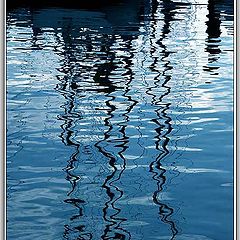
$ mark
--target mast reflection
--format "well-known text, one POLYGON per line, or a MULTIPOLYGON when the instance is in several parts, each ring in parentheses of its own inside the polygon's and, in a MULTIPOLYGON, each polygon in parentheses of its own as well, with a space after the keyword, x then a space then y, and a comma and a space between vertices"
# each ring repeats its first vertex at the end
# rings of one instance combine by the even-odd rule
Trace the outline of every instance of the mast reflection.
POLYGON ((128 57, 123 57, 122 61, 126 62, 125 63, 125 73, 123 74, 125 81, 126 87, 121 95, 125 98, 129 104, 123 112, 121 112, 121 119, 117 125, 119 128, 118 133, 120 134, 118 138, 114 138, 114 134, 112 137, 112 132, 114 132, 113 126, 111 125, 111 121, 119 114, 115 113, 117 108, 112 104, 116 98, 112 95, 108 94, 109 99, 106 103, 106 106, 110 109, 108 112, 109 117, 105 120, 105 124, 108 128, 108 130, 104 135, 104 139, 96 144, 95 145, 102 154, 109 159, 109 164, 112 169, 112 173, 108 175, 102 186, 106 190, 107 196, 108 194, 110 200, 105 203, 105 207, 103 209, 103 215, 106 222, 108 223, 101 238, 104 239, 131 239, 131 233, 120 226, 120 225, 128 219, 121 217, 117 217, 121 212, 121 208, 117 207, 117 203, 122 197, 124 193, 117 185, 117 183, 121 178, 126 168, 126 160, 123 154, 128 149, 129 138, 126 134, 126 128, 128 125, 129 119, 129 115, 132 110, 137 103, 137 101, 134 101, 128 93, 130 89, 130 85, 132 81, 133 77, 133 73, 131 69, 131 58, 133 54, 131 52, 131 37, 123 37, 126 46, 125 49, 131 55, 128 57), (108 147, 113 146, 112 151, 117 152, 114 156, 110 151, 106 151, 106 147, 100 147, 104 144, 107 144, 108 147), (116 167, 116 164, 121 167, 116 167), (116 115, 115 117, 114 112, 116 115))
POLYGON ((208 0, 208 16, 207 14, 208 21, 206 22, 207 28, 206 32, 208 35, 206 41, 206 50, 209 54, 208 57, 208 65, 204 66, 203 70, 209 72, 213 75, 218 75, 218 71, 216 71, 220 68, 217 66, 212 66, 211 64, 215 62, 219 59, 219 55, 221 52, 220 47, 219 47, 221 43, 220 37, 221 33, 220 27, 221 23, 220 17, 220 13, 216 8, 216 2, 218 1, 212 0, 208 0))
MULTIPOLYGON (((64 110, 64 114, 59 115, 58 119, 64 123, 61 124, 62 132, 60 137, 64 145, 72 148, 73 151, 64 170, 66 173, 66 179, 71 184, 71 188, 67 194, 68 198, 63 201, 77 209, 77 214, 71 216, 70 223, 64 225, 64 231, 63 235, 64 239, 94 239, 96 232, 88 226, 88 222, 84 221, 85 217, 84 209, 92 204, 90 199, 86 200, 86 196, 82 198, 79 198, 81 183, 85 174, 81 172, 80 164, 84 164, 82 159, 82 155, 84 150, 84 144, 77 140, 78 132, 76 126, 83 120, 84 116, 76 110, 77 108, 76 102, 81 101, 80 98, 85 99, 89 93, 95 93, 99 94, 106 99, 105 104, 108 109, 104 122, 105 127, 110 128, 104 134, 104 139, 94 144, 94 145, 105 158, 109 160, 109 165, 112 170, 109 176, 108 174, 102 186, 106 191, 109 200, 106 201, 102 210, 105 223, 105 228, 101 238, 104 239, 131 239, 131 234, 122 227, 121 223, 127 220, 123 217, 117 217, 121 210, 117 205, 117 201, 122 197, 124 193, 117 185, 125 169, 126 163, 123 153, 127 149, 128 139, 125 132, 128 120, 128 115, 136 103, 126 94, 129 90, 128 86, 132 79, 129 58, 121 59, 126 62, 125 71, 125 78, 127 87, 123 88, 115 85, 110 77, 116 68, 116 58, 115 53, 110 49, 116 41, 115 35, 107 34, 100 32, 102 31, 79 34, 78 29, 73 29, 74 21, 73 17, 65 18, 59 29, 56 25, 54 29, 57 45, 55 48, 56 53, 61 57, 61 66, 59 69, 58 83, 55 89, 64 97, 65 103, 60 107, 64 110), (121 137, 115 140, 117 145, 113 144, 109 138, 112 138, 112 126, 110 122, 115 116, 116 107, 114 106, 115 92, 124 89, 122 95, 131 103, 121 115, 122 120, 118 126, 121 137), (102 143, 112 145, 117 154, 113 154, 101 146, 102 143), (79 60, 83 49, 85 49, 84 56, 81 63, 79 60), (118 169, 115 165, 121 161, 121 169, 118 169), (94 58, 95 64, 90 63, 94 58), (97 53, 95 49, 99 49, 97 53)), ((34 29, 33 48, 39 47, 37 41, 41 35, 41 27, 34 25, 34 29)), ((125 36, 127 51, 131 44, 132 36, 125 36)), ((88 105, 96 104, 90 100, 88 105)), ((134 34, 136 28, 131 28, 134 34)))
POLYGON ((155 136, 156 140, 155 143, 156 149, 159 153, 155 160, 149 165, 150 171, 153 175, 153 179, 157 182, 157 190, 153 194, 152 198, 154 203, 159 206, 159 214, 162 222, 170 226, 171 234, 171 240, 174 240, 179 232, 175 222, 172 217, 174 214, 174 208, 165 203, 159 199, 159 193, 162 192, 166 183, 166 176, 167 170, 163 167, 161 162, 169 155, 168 145, 170 140, 169 135, 172 132, 173 128, 171 123, 172 119, 167 113, 172 103, 164 103, 163 101, 171 92, 171 88, 168 84, 172 77, 170 72, 173 68, 169 59, 172 52, 168 50, 166 45, 163 43, 170 31, 171 22, 174 21, 174 16, 177 9, 184 8, 189 4, 181 3, 166 0, 161 2, 160 5, 158 1, 153 1, 153 5, 151 17, 152 17, 152 22, 151 29, 152 27, 151 39, 155 39, 156 39, 156 24, 157 26, 156 13, 160 7, 160 13, 163 13, 163 20, 164 24, 162 28, 162 33, 160 38, 155 43, 151 40, 151 55, 153 59, 153 62, 150 67, 152 71, 157 74, 154 78, 154 87, 149 87, 146 93, 152 96, 152 105, 158 107, 154 110, 157 118, 151 120, 158 126, 155 130, 157 135, 155 136), (166 90, 159 96, 153 92, 161 87, 166 90), (158 57, 155 53, 159 46, 162 50, 161 53, 162 57, 158 57), (159 61, 163 63, 164 70, 161 72, 158 68, 159 61), (162 77, 163 83, 161 80, 162 77))

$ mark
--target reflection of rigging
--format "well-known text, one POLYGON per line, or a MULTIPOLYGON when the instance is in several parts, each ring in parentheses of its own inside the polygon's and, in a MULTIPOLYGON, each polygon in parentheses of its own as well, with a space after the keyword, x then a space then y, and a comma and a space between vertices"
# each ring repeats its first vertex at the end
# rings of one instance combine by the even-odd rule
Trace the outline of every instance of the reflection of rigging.
MULTIPOLYGON (((105 188, 109 199, 105 204, 103 211, 103 217, 107 224, 101 239, 108 239, 109 234, 114 233, 113 239, 125 239, 127 235, 130 240, 131 234, 121 227, 121 223, 127 219, 116 216, 121 212, 121 209, 115 206, 117 202, 123 195, 123 191, 115 185, 117 181, 119 181, 124 171, 126 164, 123 154, 127 148, 128 138, 125 133, 125 129, 127 125, 128 118, 127 114, 131 111, 136 102, 132 101, 130 96, 126 95, 129 90, 127 86, 124 95, 129 101, 133 102, 122 115, 125 119, 123 123, 119 123, 119 133, 123 136, 119 139, 116 139, 117 143, 114 148, 119 150, 116 157, 99 144, 102 142, 111 144, 113 140, 108 140, 111 136, 112 126, 109 121, 114 116, 113 112, 117 109, 112 102, 114 101, 115 97, 111 95, 113 91, 121 88, 116 88, 110 80, 109 77, 115 68, 115 57, 114 53, 110 51, 110 47, 113 43, 114 39, 104 34, 101 43, 101 49, 105 56, 101 56, 101 64, 94 64, 95 73, 93 76, 93 81, 99 85, 99 89, 93 88, 84 89, 85 91, 91 91, 104 92, 109 99, 105 103, 109 110, 107 115, 110 117, 104 120, 105 125, 110 129, 104 134, 104 139, 95 144, 95 147, 109 160, 109 164, 113 171, 106 179, 102 187, 105 188), (115 166, 118 159, 123 162, 120 170, 115 166), (114 209, 114 213, 108 214, 114 209)), ((72 188, 68 195, 69 196, 73 194, 80 177, 74 174, 75 164, 79 162, 80 144, 72 139, 76 133, 73 129, 77 120, 81 120, 81 116, 74 111, 74 101, 76 93, 84 91, 82 90, 80 83, 77 79, 79 78, 79 72, 75 73, 71 64, 74 64, 77 60, 71 51, 74 48, 71 45, 71 38, 64 39, 64 35, 69 36, 65 28, 63 38, 64 44, 66 40, 68 46, 64 50, 64 68, 60 69, 60 72, 64 72, 64 77, 59 79, 60 83, 58 84, 57 89, 65 98, 67 102, 63 107, 66 113, 59 118, 65 122, 61 126, 63 130, 61 137, 63 143, 68 146, 72 146, 76 149, 71 156, 65 169, 67 176, 67 180, 71 183, 72 188)), ((86 201, 76 198, 70 198, 65 200, 65 202, 71 204, 78 209, 79 214, 71 217, 71 221, 79 218, 83 216, 83 208, 81 207, 86 201)), ((84 233, 85 225, 81 225, 73 228, 80 232, 80 239, 85 239, 84 236, 88 239, 92 239, 92 233, 84 233)), ((132 79, 131 72, 126 62, 126 70, 125 77, 130 77, 125 85, 128 85, 132 79)), ((65 229, 64 238, 68 239, 68 235, 74 230, 69 225, 65 225, 65 229)))
MULTIPOLYGON (((74 103, 76 94, 71 86, 72 86, 71 81, 72 68, 71 64, 72 64, 71 60, 72 56, 71 47, 71 38, 67 39, 66 40, 64 36, 67 36, 68 31, 65 30, 66 35, 63 34, 63 38, 65 44, 65 48, 63 52, 64 56, 63 68, 59 69, 59 71, 64 73, 64 78, 58 77, 60 83, 57 85, 56 90, 62 94, 66 100, 65 104, 61 106, 64 110, 64 114, 58 117, 64 122, 61 126, 63 131, 60 136, 63 143, 67 146, 71 146, 74 150, 69 159, 67 165, 64 169, 67 175, 66 180, 70 182, 72 187, 71 188, 67 195, 69 198, 65 199, 64 202, 70 204, 75 208, 78 209, 78 213, 70 218, 70 221, 78 220, 79 218, 83 216, 83 209, 82 205, 86 202, 78 197, 72 197, 76 188, 77 183, 80 179, 80 176, 76 175, 74 171, 79 160, 78 158, 80 151, 80 144, 74 140, 74 134, 77 133, 73 130, 76 121, 82 118, 80 114, 75 111, 75 107, 74 103)), ((69 235, 77 231, 79 234, 79 239, 86 239, 85 237, 92 240, 92 233, 85 233, 85 225, 80 225, 73 228, 69 225, 65 224, 64 228, 65 230, 63 236, 65 239, 69 239, 69 235)), ((58 43, 61 44, 59 39, 58 43)))
MULTIPOLYGON (((95 146, 99 151, 102 154, 108 159, 109 159, 109 165, 112 169, 112 173, 106 177, 106 178, 102 186, 105 189, 109 199, 105 204, 105 206, 103 209, 103 217, 105 221, 107 223, 105 227, 103 235, 102 234, 101 239, 112 239, 107 235, 114 231, 112 228, 117 224, 117 219, 113 217, 113 215, 112 214, 109 218, 108 215, 108 211, 110 208, 114 210, 115 211, 114 216, 115 215, 120 212, 119 211, 114 205, 116 192, 114 194, 114 190, 119 193, 120 193, 120 197, 123 194, 121 190, 117 187, 112 185, 113 180, 118 171, 117 167, 115 165, 117 160, 115 156, 111 153, 107 151, 104 147, 101 146, 101 143, 106 143, 110 137, 111 132, 113 128, 109 120, 113 118, 114 116, 113 112, 117 109, 116 108, 112 103, 111 105, 111 101, 114 101, 115 97, 111 96, 110 97, 108 93, 109 100, 105 102, 107 107, 109 107, 108 114, 109 118, 108 116, 104 121, 105 125, 108 129, 104 134, 104 139, 96 143, 95 146)), ((115 231, 114 235, 113 239, 122 239, 124 236, 124 234, 115 231)))
MULTIPOLYGON (((56 234, 64 239, 144 239, 148 233, 154 232, 156 238, 179 239, 181 222, 175 201, 168 200, 165 190, 183 201, 191 199, 181 193, 179 175, 182 170, 176 163, 181 163, 185 168, 186 156, 195 156, 194 148, 185 149, 182 143, 189 138, 186 120, 192 121, 191 129, 209 117, 208 106, 198 106, 202 101, 200 94, 210 92, 203 90, 199 91, 191 81, 202 71, 199 67, 207 54, 204 78, 225 71, 218 71, 218 59, 227 55, 229 40, 225 26, 231 24, 224 19, 227 14, 221 10, 221 5, 228 0, 209 0, 204 10, 208 12, 206 24, 207 32, 197 31, 196 38, 192 37, 195 25, 185 26, 190 23, 185 19, 182 24, 176 17, 183 12, 195 24, 191 19, 195 14, 192 10, 186 11, 184 4, 173 0, 151 0, 152 17, 146 13, 135 30, 122 24, 121 26, 97 28, 106 20, 105 10, 92 12, 87 10, 47 9, 17 10, 10 19, 12 23, 10 45, 14 55, 10 60, 10 69, 21 68, 9 83, 9 96, 14 95, 14 99, 9 99, 9 111, 13 128, 19 130, 18 135, 10 136, 9 153, 24 150, 18 155, 11 156, 17 161, 10 168, 8 180, 10 185, 17 194, 15 200, 11 201, 12 207, 29 208, 29 217, 23 219, 23 226, 29 224, 28 233, 38 236, 42 231, 38 232, 40 224, 46 228, 44 233, 51 238, 56 234), (38 155, 32 155, 33 161, 26 166, 24 156, 34 147, 44 150, 44 145, 37 145, 38 140, 46 144, 50 155, 45 153, 44 161, 39 162, 38 155), (11 179, 15 172, 14 165, 19 166, 17 178, 25 180, 25 187, 15 187, 11 179), (190 111, 185 105, 188 94, 193 95, 197 111, 190 111), (29 196, 40 193, 36 198, 29 200, 21 197, 26 186, 30 191, 29 196), (92 14, 98 24, 93 30, 84 19, 85 13, 92 23, 92 14), (201 47, 205 43, 205 56, 195 56, 197 46, 201 47), (188 152, 184 157, 177 160, 176 155, 188 152), (180 49, 179 54, 171 52, 173 48, 180 49), (39 120, 45 126, 40 132, 39 120), (39 56, 44 64, 38 66, 39 56), (146 30, 150 32, 150 36, 145 38, 146 30), (199 122, 194 115, 200 113, 199 122), (19 111, 14 106, 24 106, 19 111), (31 138, 21 138, 29 133, 31 138), (172 181, 172 174, 178 181, 172 181), (134 34, 140 35, 134 40, 134 34), (180 57, 188 55, 185 59, 180 57), (20 57, 16 58, 18 52, 20 57), (34 227, 37 222, 36 231, 34 227)), ((21 217, 12 210, 9 235, 19 234, 16 228, 21 217)), ((191 221, 192 213, 191 209, 186 214, 184 206, 180 209, 191 221)), ((220 91, 223 85, 218 84, 216 89, 220 91)), ((198 144, 198 138, 190 143, 198 144)), ((106 11, 111 12, 111 6, 106 11)), ((192 223, 186 227, 193 227, 192 223)))
MULTIPOLYGON (((122 87, 116 86, 110 78, 116 68, 116 58, 115 54, 111 49, 114 43, 115 39, 114 35, 106 34, 100 32, 96 33, 82 33, 72 28, 73 22, 72 17, 66 17, 63 22, 61 28, 57 29, 54 28, 55 37, 58 45, 54 47, 56 52, 63 60, 60 68, 58 69, 61 74, 57 76, 59 81, 55 89, 64 97, 66 102, 60 107, 64 109, 64 113, 58 119, 65 122, 61 126, 62 130, 61 137, 63 144, 74 149, 64 170, 67 174, 66 178, 71 184, 71 188, 68 194, 68 198, 63 201, 71 205, 78 210, 78 214, 74 215, 70 218, 71 223, 64 226, 65 230, 63 236, 66 239, 74 238, 81 239, 90 239, 94 238, 94 232, 90 233, 84 229, 89 227, 87 223, 73 227, 74 219, 76 223, 85 217, 83 206, 88 206, 87 201, 78 198, 76 190, 80 188, 76 183, 82 179, 80 175, 75 173, 80 160, 82 144, 75 139, 77 132, 76 124, 84 117, 75 111, 76 103, 79 97, 85 97, 87 92, 104 94, 102 95, 109 98, 105 103, 109 110, 104 121, 105 126, 110 129, 104 133, 104 139, 96 143, 95 146, 102 155, 109 159, 109 165, 113 170, 110 175, 106 177, 102 187, 106 192, 109 198, 103 209, 103 216, 106 225, 101 239, 107 239, 110 235, 114 234, 113 239, 131 239, 131 234, 122 227, 121 223, 127 220, 123 217, 118 217, 122 209, 116 206, 118 200, 122 197, 124 193, 117 185, 126 167, 126 161, 122 153, 127 149, 128 139, 125 132, 128 120, 128 115, 137 102, 133 101, 127 94, 129 90, 129 85, 132 79, 132 72, 130 68, 132 55, 123 58, 126 64, 124 67, 126 71, 123 76, 126 81, 122 87), (117 125, 120 137, 112 140, 112 127, 110 120, 115 117, 114 112, 116 108, 113 103, 115 98, 112 93, 124 89, 123 97, 125 97, 128 104, 125 112, 121 113, 121 120, 117 125), (107 144, 114 147, 114 151, 117 151, 116 156, 102 146, 101 143, 107 144), (116 166, 116 162, 121 162, 120 167, 116 166), (81 48, 85 48, 86 51, 81 52, 81 48), (81 57, 81 63, 79 60, 79 54, 81 57)), ((38 42, 42 29, 33 25, 34 31, 34 37, 32 43, 34 48, 40 49, 38 42)), ((136 33, 135 26, 129 36, 121 36, 126 42, 126 51, 129 50, 133 36, 136 33)))
POLYGON ((171 80, 171 76, 168 72, 173 68, 170 64, 168 58, 171 53, 163 42, 167 35, 170 31, 170 24, 173 20, 174 14, 174 10, 180 7, 184 7, 186 4, 176 3, 166 0, 161 2, 161 12, 164 16, 163 19, 164 23, 161 36, 156 42, 156 46, 153 45, 152 39, 156 38, 156 25, 155 15, 157 11, 158 7, 158 1, 153 1, 152 14, 152 28, 153 30, 151 38, 151 48, 150 52, 153 59, 153 62, 150 67, 152 71, 157 73, 154 79, 154 86, 147 89, 146 93, 152 96, 152 105, 157 106, 157 108, 155 111, 157 117, 151 120, 158 126, 155 130, 157 135, 155 143, 156 145, 156 149, 160 152, 154 161, 150 165, 150 170, 153 174, 153 179, 157 181, 158 188, 153 194, 153 202, 159 206, 159 213, 161 221, 169 225, 172 232, 171 239, 175 239, 175 236, 179 233, 175 223, 171 218, 175 210, 167 204, 163 203, 159 198, 159 194, 163 189, 164 185, 166 182, 166 170, 162 166, 161 161, 169 155, 169 151, 167 147, 170 140, 168 136, 172 131, 171 119, 172 118, 168 116, 167 112, 171 105, 171 103, 163 103, 163 99, 171 93, 171 88, 166 84, 171 80), (158 46, 162 49, 161 53, 163 55, 160 60, 164 63, 164 69, 162 73, 157 69, 157 64, 159 61, 159 57, 154 54, 157 50, 158 46), (164 88, 165 92, 159 96, 153 92, 154 89, 158 89, 159 87, 164 88), (162 84, 160 83, 160 79, 161 75, 164 79, 162 84))
MULTIPOLYGON (((120 113, 123 118, 121 122, 116 125, 120 128, 118 131, 121 136, 117 138, 112 139, 112 135, 113 127, 110 122, 115 116, 114 114, 117 109, 112 102, 114 102, 115 98, 114 96, 110 95, 112 93, 107 94, 109 100, 106 101, 106 105, 109 109, 108 114, 109 117, 104 120, 105 124, 108 128, 108 131, 104 133, 104 139, 96 143, 95 146, 105 157, 109 159, 109 164, 112 169, 112 173, 106 177, 106 179, 103 184, 102 187, 106 189, 106 192, 109 198, 109 200, 105 203, 105 207, 103 209, 103 215, 104 219, 107 223, 102 236, 100 237, 103 239, 126 239, 126 237, 131 240, 131 233, 121 227, 121 223, 127 220, 127 219, 119 217, 118 216, 122 210, 116 206, 118 200, 121 199, 124 193, 116 184, 120 180, 123 173, 126 167, 126 160, 123 154, 128 147, 129 137, 127 137, 125 132, 129 119, 128 115, 132 110, 137 103, 136 101, 132 100, 131 96, 127 95, 129 91, 129 85, 133 78, 133 74, 131 68, 130 69, 132 53, 129 57, 124 57, 123 61, 125 62, 125 72, 123 75, 126 80, 126 86, 123 95, 130 104, 126 109, 124 113, 120 113), (116 156, 106 149, 106 147, 102 147, 102 145, 107 143, 107 146, 111 146, 111 144, 114 144, 114 149, 119 149, 116 156), (118 164, 119 168, 115 165, 120 159, 122 164, 118 164), (110 235, 112 232, 114 235, 110 235)), ((131 38, 126 39, 126 50, 130 52, 131 38)))
MULTIPOLYGON (((101 56, 101 63, 93 65, 96 72, 93 76, 93 81, 100 86, 97 88, 90 88, 92 87, 82 89, 79 79, 81 72, 77 72, 73 71, 74 65, 72 68, 71 64, 75 65, 77 60, 72 52, 73 46, 71 46, 71 38, 68 38, 69 34, 65 28, 63 36, 64 43, 68 45, 64 51, 65 55, 64 69, 60 69, 65 73, 64 80, 60 80, 65 84, 59 84, 57 90, 62 92, 67 102, 64 106, 65 111, 65 115, 61 116, 61 120, 66 122, 61 126, 64 131, 61 137, 64 144, 68 146, 75 146, 75 151, 71 156, 65 171, 67 172, 67 179, 72 185, 72 189, 67 195, 71 195, 76 187, 76 183, 80 178, 72 173, 75 167, 74 163, 79 161, 77 158, 80 152, 79 148, 80 144, 72 140, 73 136, 76 131, 71 130, 75 124, 75 119, 77 120, 81 119, 81 116, 75 116, 74 107, 74 100, 76 93, 85 91, 95 91, 105 93, 108 97, 116 88, 109 79, 109 76, 115 68, 114 62, 115 56, 110 50, 110 47, 113 43, 113 38, 103 35, 101 42, 101 51, 104 56, 101 56), (67 39, 64 38, 65 35, 67 39)), ((110 223, 118 223, 115 229, 119 229, 124 233, 124 229, 121 229, 118 222, 125 220, 117 219, 116 215, 121 211, 114 206, 114 204, 119 198, 114 198, 114 192, 111 185, 114 181, 113 179, 110 184, 105 186, 107 193, 110 198, 111 205, 117 212, 111 218, 110 223)), ((70 204, 79 209, 79 214, 71 218, 70 220, 76 219, 83 216, 83 210, 80 206, 86 202, 77 198, 66 199, 65 202, 70 204)), ((112 174, 107 177, 106 181, 112 179, 116 174, 117 170, 113 163, 117 160, 112 156, 106 152, 104 156, 111 159, 109 163, 114 170, 112 174)), ((90 237, 87 239, 92 239, 92 233, 84 233, 85 224, 74 228, 81 233, 80 237, 90 237)), ((108 115, 112 116, 111 112, 115 111, 115 107, 110 103, 115 99, 110 99, 112 100, 106 101, 106 105, 111 109, 108 115)), ((68 224, 65 228, 65 239, 70 230, 68 224)), ((118 231, 115 236, 119 239, 119 236, 125 236, 125 234, 118 231)), ((116 191, 120 193, 119 199, 123 194, 122 191, 116 187, 114 187, 116 191)), ((105 230, 106 232, 110 231, 111 224, 108 224, 105 230)), ((96 144, 100 152, 103 153, 105 152, 96 144)), ((117 178, 120 178, 122 172, 121 170, 117 178)), ((108 126, 107 119, 104 121, 106 126, 108 126)), ((102 211, 107 215, 107 209, 102 211)), ((109 221, 105 215, 104 220, 109 221)), ((107 139, 107 133, 105 133, 105 139, 107 139)), ((88 49, 89 47, 89 38, 88 40, 88 49)), ((104 205, 108 206, 108 202, 104 205)), ((119 179, 115 179, 116 182, 119 179)), ((109 131, 111 131, 110 127, 109 131)))

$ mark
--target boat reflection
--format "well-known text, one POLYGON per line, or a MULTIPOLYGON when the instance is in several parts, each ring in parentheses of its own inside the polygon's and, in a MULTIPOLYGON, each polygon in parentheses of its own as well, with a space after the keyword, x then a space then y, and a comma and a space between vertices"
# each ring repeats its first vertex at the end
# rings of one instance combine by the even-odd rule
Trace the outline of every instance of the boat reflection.
MULTIPOLYGON (((93 144, 97 149, 108 161, 110 172, 105 178, 102 187, 106 192, 108 199, 105 203, 102 212, 105 226, 101 238, 104 239, 131 239, 131 233, 125 228, 123 223, 128 220, 125 216, 121 217, 121 207, 119 207, 118 202, 124 195, 124 191, 117 185, 123 175, 127 164, 124 153, 128 147, 130 137, 126 135, 126 128, 128 125, 129 115, 138 102, 131 97, 128 93, 131 89, 131 83, 133 79, 132 60, 134 52, 131 48, 132 42, 139 34, 136 25, 123 33, 117 31, 122 26, 117 26, 111 34, 108 33, 95 26, 95 32, 79 31, 84 28, 89 29, 92 28, 79 23, 79 28, 73 30, 73 26, 77 25, 72 17, 69 19, 64 15, 54 20, 55 23, 67 20, 60 26, 55 26, 54 29, 58 43, 56 47, 56 52, 62 56, 62 67, 58 70, 64 75, 59 78, 59 83, 56 90, 62 94, 66 100, 66 104, 62 106, 65 112, 59 119, 65 123, 61 125, 63 132, 61 135, 62 141, 66 146, 71 146, 74 150, 65 169, 67 175, 66 179, 70 182, 72 187, 68 194, 69 198, 64 201, 72 205, 77 209, 78 213, 70 219, 71 222, 65 226, 64 238, 69 239, 69 234, 73 236, 77 236, 84 239, 94 239, 94 230, 88 231, 87 221, 84 220, 84 204, 87 209, 88 201, 78 198, 79 192, 76 188, 80 188, 82 176, 75 173, 79 171, 76 165, 85 164, 82 159, 80 150, 82 143, 73 139, 78 134, 75 126, 83 117, 73 109, 77 108, 74 104, 79 96, 85 97, 89 94, 104 94, 106 99, 104 108, 108 109, 106 117, 104 119, 104 124, 107 129, 104 133, 104 138, 93 144), (118 40, 119 37, 124 43, 124 47, 120 48, 126 52, 125 56, 116 56, 116 52, 110 50, 118 40), (123 72, 121 82, 116 84, 111 78, 119 67, 119 63, 123 64, 124 74, 123 72), (118 112, 118 107, 114 101, 119 95, 123 96, 123 101, 127 101, 126 107, 121 109, 121 113, 118 112), (114 126, 110 123, 115 119, 120 123, 114 126), (78 222, 82 217, 81 224, 77 226, 73 222, 78 222), (81 56, 84 48, 84 58, 81 56), (93 59, 96 64, 90 64, 93 59), (122 85, 123 81, 125 86, 122 85)), ((156 118, 155 123, 158 124, 158 119, 165 118, 164 125, 159 126, 161 129, 156 129, 157 137, 165 139, 163 143, 156 143, 156 149, 161 152, 153 163, 150 164, 150 171, 154 174, 153 179, 157 180, 158 190, 153 193, 153 202, 159 206, 159 214, 163 223, 170 225, 172 233, 172 239, 178 232, 174 222, 170 218, 173 213, 173 209, 166 204, 159 201, 157 198, 158 193, 162 190, 165 180, 164 171, 160 162, 168 153, 167 146, 169 139, 167 136, 171 131, 171 118, 166 115, 169 104, 156 110, 156 118), (161 130, 166 127, 168 130, 161 136, 161 130)), ((166 48, 162 43, 169 31, 169 26, 173 16, 173 11, 179 4, 174 5, 170 2, 164 1, 162 7, 165 18, 162 36, 158 43, 163 50, 163 57, 157 61, 166 61, 164 74, 165 80, 160 86, 166 89, 165 93, 159 98, 158 103, 156 101, 152 103, 154 105, 162 102, 162 98, 170 93, 170 88, 166 84, 172 77, 166 72, 171 69, 170 62, 166 60, 169 54, 166 48)), ((41 29, 52 26, 43 23, 36 28, 41 29)), ((35 15, 42 19, 41 13, 35 15)), ((33 17, 37 23, 39 18, 33 17)), ((94 104, 94 102, 89 102, 89 105, 94 104)), ((41 31, 34 31, 38 33, 41 31)))
MULTIPOLYGON (((173 72, 176 61, 172 61, 176 52, 171 49, 170 45, 173 22, 178 21, 178 17, 191 6, 191 2, 165 0, 159 1, 129 0, 122 0, 117 4, 101 4, 90 9, 82 6, 74 9, 67 8, 39 6, 29 6, 29 19, 24 24, 32 28, 31 50, 38 51, 52 47, 59 60, 58 73, 56 77, 58 81, 54 89, 63 100, 63 104, 59 107, 58 119, 59 123, 61 144, 67 147, 70 153, 67 161, 63 168, 66 180, 69 184, 69 191, 64 195, 63 206, 67 205, 74 210, 64 217, 62 236, 65 239, 142 239, 153 229, 157 231, 163 230, 171 240, 175 240, 182 230, 178 221, 176 202, 161 199, 160 195, 171 188, 168 171, 162 162, 170 160, 169 165, 173 164, 173 160, 169 158, 171 154, 169 145, 177 147, 177 140, 172 140, 174 127, 171 110, 173 104, 169 99, 173 89, 173 72), (149 70, 139 71, 139 62, 146 60, 138 58, 139 48, 136 47, 149 32, 150 46, 149 70), (145 71, 151 71, 152 83, 144 85, 139 77, 145 71), (156 213, 158 221, 153 223, 155 216, 150 220, 143 214, 150 205, 152 213, 156 213), (140 225, 137 231, 132 231, 137 223, 145 224, 149 232, 143 233, 140 225), (46 32, 53 32, 54 41, 46 43, 46 32), (144 155, 147 147, 151 155, 144 155), (147 171, 139 170, 143 166, 147 166, 147 171), (132 131, 138 131, 140 135, 134 135, 132 131), (144 111, 150 114, 146 117, 144 111), (137 86, 133 90, 133 83, 137 86), (141 99, 142 92, 145 99, 141 99), (140 148, 143 153, 137 152, 140 148), (147 208, 142 210, 143 206, 147 208)), ((216 1, 208 0, 206 51, 209 53, 208 65, 203 67, 205 71, 217 74, 219 67, 210 65, 218 60, 221 51, 220 47, 221 25, 220 15, 216 1)), ((174 177, 178 177, 179 173, 176 169, 174 177)))

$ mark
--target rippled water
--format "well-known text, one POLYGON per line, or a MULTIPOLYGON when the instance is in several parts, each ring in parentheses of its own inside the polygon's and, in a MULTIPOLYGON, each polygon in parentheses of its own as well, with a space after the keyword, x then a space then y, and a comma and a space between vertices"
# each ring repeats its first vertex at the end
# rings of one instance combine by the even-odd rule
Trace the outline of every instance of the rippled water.
POLYGON ((7 11, 7 235, 9 240, 32 239, 44 240, 59 239, 121 239, 228 240, 233 239, 233 10, 231 1, 218 0, 152 1, 131 0, 114 5, 102 6, 98 9, 75 9, 55 7, 39 8, 12 8, 7 11))

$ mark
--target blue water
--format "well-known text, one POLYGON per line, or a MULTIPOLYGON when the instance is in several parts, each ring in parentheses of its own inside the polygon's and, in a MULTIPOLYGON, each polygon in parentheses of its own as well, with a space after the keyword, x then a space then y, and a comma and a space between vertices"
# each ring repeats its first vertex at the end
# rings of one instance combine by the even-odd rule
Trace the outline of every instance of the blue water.
POLYGON ((165 0, 151 1, 132 0, 95 9, 76 9, 55 7, 39 8, 14 8, 7 11, 7 238, 17 240, 87 239, 180 240, 233 240, 233 85, 233 10, 231 1, 192 0, 178 1, 165 0))

